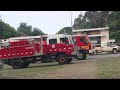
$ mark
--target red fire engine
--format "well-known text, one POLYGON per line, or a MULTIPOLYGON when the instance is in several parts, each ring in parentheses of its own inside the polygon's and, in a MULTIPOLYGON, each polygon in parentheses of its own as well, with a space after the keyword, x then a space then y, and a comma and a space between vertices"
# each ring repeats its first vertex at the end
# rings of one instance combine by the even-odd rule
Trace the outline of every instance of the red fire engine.
POLYGON ((68 64, 73 60, 71 59, 75 56, 77 59, 82 60, 86 59, 86 55, 90 49, 91 45, 88 40, 87 36, 77 36, 67 35, 59 34, 57 35, 48 35, 38 36, 20 37, 11 38, 8 40, 4 42, 6 43, 1 44, 0 49, 0 59, 5 62, 4 63, 9 65, 16 69, 19 68, 26 68, 28 67, 30 63, 34 63, 38 61, 45 62, 43 63, 50 61, 50 60, 54 60, 58 62, 60 64, 68 64))
POLYGON ((89 55, 89 51, 91 48, 91 41, 90 43, 89 39, 87 35, 80 35, 82 36, 78 35, 74 35, 73 38, 74 38, 75 46, 77 49, 79 53, 77 53, 76 58, 76 59, 81 60, 85 60, 87 56, 88 53, 89 55))
POLYGON ((9 65, 13 67, 15 69, 22 68, 26 68, 28 67, 30 63, 34 63, 38 61, 46 61, 50 59, 52 59, 56 61, 60 64, 69 64, 72 60, 72 58, 75 54, 76 56, 74 49, 74 43, 72 38, 71 35, 44 35, 42 36, 38 36, 22 37, 10 38, 8 42, 7 46, 2 45, 0 51, 0 58, 4 63, 9 65), (60 42, 62 41, 63 43, 60 42))

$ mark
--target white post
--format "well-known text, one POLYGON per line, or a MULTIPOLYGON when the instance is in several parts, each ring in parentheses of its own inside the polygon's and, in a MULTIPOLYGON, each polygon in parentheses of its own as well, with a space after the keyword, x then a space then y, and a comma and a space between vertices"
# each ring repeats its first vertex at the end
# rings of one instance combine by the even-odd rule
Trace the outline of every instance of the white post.
POLYGON ((73 32, 72 21, 72 12, 70 11, 71 20, 71 24, 72 34, 73 36, 73 32))
POLYGON ((42 40, 43 36, 41 34, 41 42, 40 49, 41 47, 41 52, 43 55, 43 49, 42 44, 43 38, 42 40))

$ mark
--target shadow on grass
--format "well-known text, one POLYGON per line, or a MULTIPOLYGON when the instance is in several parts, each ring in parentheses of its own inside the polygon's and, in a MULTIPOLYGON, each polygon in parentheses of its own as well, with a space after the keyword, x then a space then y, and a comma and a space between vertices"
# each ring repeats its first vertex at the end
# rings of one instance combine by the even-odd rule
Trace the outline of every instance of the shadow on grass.
POLYGON ((58 64, 48 64, 46 65, 42 65, 30 66, 27 68, 32 68, 41 67, 45 67, 58 66, 62 66, 58 64))
MULTIPOLYGON (((70 64, 65 64, 61 65, 57 64, 49 64, 45 65, 42 65, 30 66, 27 68, 31 68, 44 67, 50 67, 59 66, 63 66, 68 65, 70 64)), ((73 62, 69 63, 72 64, 76 64, 73 62)))
MULTIPOLYGON (((46 67, 46 68, 50 67, 54 67, 59 66, 57 67, 68 65, 70 64, 68 64, 59 65, 58 63, 52 63, 54 64, 50 63, 44 63, 44 65, 41 64, 43 63, 38 63, 36 64, 30 64, 28 68, 33 68, 46 67)), ((21 70, 19 69, 13 69, 12 66, 11 67, 7 68, 9 67, 5 68, 3 68, 3 70, 1 72, 5 70, 9 70, 7 71, 12 70, 21 70)), ((77 64, 74 62, 69 63, 72 64, 77 64)), ((23 69, 28 69, 26 68, 20 68, 23 69)))

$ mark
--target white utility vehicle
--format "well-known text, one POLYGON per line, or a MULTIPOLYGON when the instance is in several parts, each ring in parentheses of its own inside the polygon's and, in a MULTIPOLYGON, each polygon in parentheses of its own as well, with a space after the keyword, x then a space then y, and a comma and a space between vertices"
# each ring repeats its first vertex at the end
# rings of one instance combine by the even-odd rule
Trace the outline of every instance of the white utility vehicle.
POLYGON ((119 51, 120 51, 120 46, 119 46, 115 44, 111 44, 109 41, 108 43, 101 47, 94 47, 92 50, 88 51, 92 54, 98 55, 96 54, 104 52, 109 52, 115 54, 119 51))

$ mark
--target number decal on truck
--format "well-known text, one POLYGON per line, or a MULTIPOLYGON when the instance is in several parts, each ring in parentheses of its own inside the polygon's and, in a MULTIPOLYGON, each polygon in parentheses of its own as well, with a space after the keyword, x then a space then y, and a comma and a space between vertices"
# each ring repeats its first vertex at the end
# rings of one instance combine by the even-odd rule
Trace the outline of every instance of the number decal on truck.
POLYGON ((89 46, 81 46, 81 49, 89 49, 89 46))

